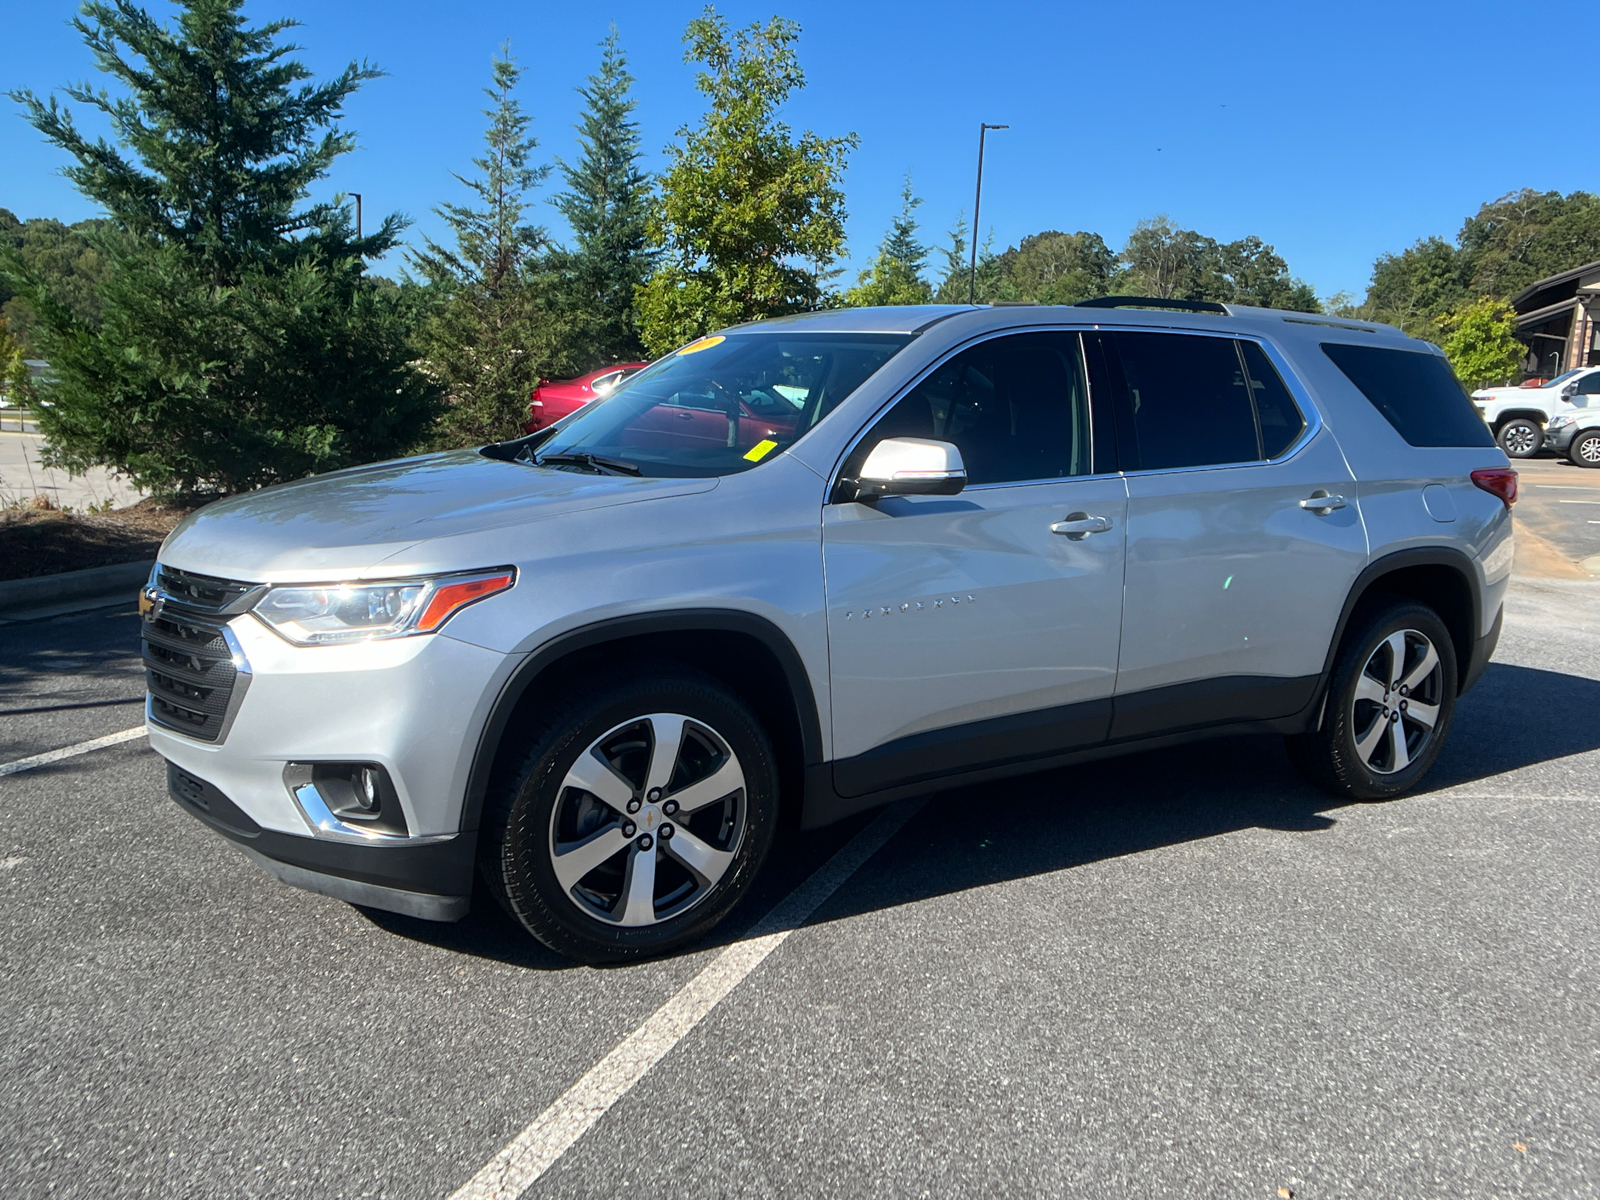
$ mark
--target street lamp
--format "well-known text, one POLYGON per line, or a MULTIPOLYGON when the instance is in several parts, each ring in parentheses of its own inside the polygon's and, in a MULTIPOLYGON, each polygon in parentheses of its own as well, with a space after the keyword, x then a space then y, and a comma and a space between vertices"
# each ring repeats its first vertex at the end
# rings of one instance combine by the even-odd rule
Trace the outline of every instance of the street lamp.
POLYGON ((359 193, 349 193, 354 199, 356 203, 357 229, 357 237, 359 241, 362 236, 362 195, 359 193))
POLYGON ((985 137, 988 130, 1008 129, 1010 125, 980 123, 980 141, 977 168, 977 176, 972 233, 971 260, 969 272, 969 304, 975 303, 975 287, 977 242, 981 199, 981 188, 985 137))

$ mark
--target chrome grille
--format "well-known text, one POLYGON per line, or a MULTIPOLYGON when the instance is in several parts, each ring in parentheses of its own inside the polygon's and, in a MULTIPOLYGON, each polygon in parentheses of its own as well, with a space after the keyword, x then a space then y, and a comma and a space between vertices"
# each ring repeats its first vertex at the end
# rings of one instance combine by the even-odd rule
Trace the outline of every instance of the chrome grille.
POLYGON ((249 607, 247 599, 253 600, 256 594, 265 590, 265 585, 242 582, 181 571, 162 565, 158 571, 156 583, 158 589, 169 602, 204 614, 237 613, 249 607))
POLYGON ((142 630, 142 657, 146 673, 150 718, 157 724, 202 740, 216 742, 224 733, 240 678, 224 626, 230 612, 243 611, 262 586, 160 568, 157 575, 157 602, 146 615, 142 630))

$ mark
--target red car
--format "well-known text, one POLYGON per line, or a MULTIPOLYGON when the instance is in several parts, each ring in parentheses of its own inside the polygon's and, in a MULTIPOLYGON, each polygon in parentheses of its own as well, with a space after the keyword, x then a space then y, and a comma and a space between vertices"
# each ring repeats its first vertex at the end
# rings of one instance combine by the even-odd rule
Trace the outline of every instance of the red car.
POLYGON ((643 362, 635 362, 604 367, 572 379, 556 381, 541 380, 530 396, 530 417, 523 427, 526 433, 533 433, 566 416, 594 400, 606 397, 619 383, 650 364, 643 362))

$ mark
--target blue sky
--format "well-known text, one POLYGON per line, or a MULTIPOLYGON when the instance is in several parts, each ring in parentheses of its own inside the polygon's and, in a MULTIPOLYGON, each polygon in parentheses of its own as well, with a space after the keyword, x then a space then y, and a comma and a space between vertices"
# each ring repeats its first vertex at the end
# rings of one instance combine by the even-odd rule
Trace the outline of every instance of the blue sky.
MULTIPOLYGON (((717 6, 738 25, 780 12, 803 25, 799 50, 810 84, 785 111, 793 128, 861 136, 847 174, 850 274, 869 259, 897 208, 901 177, 909 169, 921 196, 924 241, 939 242, 962 209, 970 216, 978 122, 1010 123, 989 139, 982 218, 998 249, 1040 229, 1094 230, 1118 248, 1137 219, 1160 213, 1222 241, 1254 233, 1270 243, 1322 294, 1364 291, 1374 257, 1436 232, 1450 237, 1481 202, 1516 188, 1600 190, 1584 66, 1566 48, 1595 45, 1600 5, 1558 1, 1535 8, 1501 3, 1112 3, 824 3, 768 0, 717 6)), ((449 173, 467 171, 481 141, 483 96, 492 50, 505 37, 526 69, 521 96, 546 157, 571 156, 580 101, 572 89, 596 66, 598 42, 615 20, 630 58, 649 167, 662 164, 661 147, 703 110, 679 39, 700 4, 617 0, 423 3, 419 0, 250 0, 251 18, 297 17, 301 58, 322 77, 363 56, 390 72, 354 97, 347 118, 361 141, 322 189, 363 192, 369 215, 400 210, 416 222, 409 234, 440 231, 431 206, 464 197, 449 173)), ((76 5, 56 0, 9 4, 0 49, 0 88, 30 87, 41 93, 93 75, 89 55, 67 23, 76 5)), ((94 210, 58 173, 63 160, 0 97, 0 205, 20 215, 80 219, 94 210)), ((536 217, 560 235, 561 219, 540 197, 536 217)))

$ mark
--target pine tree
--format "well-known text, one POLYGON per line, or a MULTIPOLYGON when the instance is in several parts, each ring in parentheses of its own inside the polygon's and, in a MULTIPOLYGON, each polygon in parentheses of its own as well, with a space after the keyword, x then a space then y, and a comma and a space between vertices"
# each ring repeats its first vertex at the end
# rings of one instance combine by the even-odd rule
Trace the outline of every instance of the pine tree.
POLYGON ((585 112, 578 127, 581 155, 575 164, 560 163, 568 189, 552 201, 573 229, 576 245, 566 265, 571 274, 573 317, 588 366, 635 359, 644 353, 635 306, 635 292, 650 274, 654 258, 646 243, 650 180, 639 166, 641 157, 639 129, 630 116, 637 104, 630 94, 632 82, 615 25, 601 44, 603 52, 599 71, 576 91, 585 99, 585 112))
POLYGON ((512 94, 522 75, 506 43, 492 61, 491 86, 483 90, 493 106, 487 108, 486 153, 472 160, 480 173, 474 177, 454 176, 473 194, 473 204, 443 204, 435 209, 455 235, 452 249, 428 239, 410 258, 430 287, 433 304, 418 336, 425 369, 445 392, 446 412, 436 439, 440 446, 466 446, 515 436, 527 415, 528 394, 553 364, 564 365, 557 290, 540 255, 548 245, 546 230, 525 221, 529 192, 541 183, 550 168, 531 164, 538 141, 528 133, 532 121, 512 94))
MULTIPOLYGON (((940 251, 945 260, 939 285, 933 300, 940 304, 966 304, 969 300, 969 283, 971 279, 968 233, 963 214, 958 214, 957 224, 948 233, 949 245, 940 251)), ((978 250, 976 266, 976 302, 982 304, 1000 300, 1015 299, 1015 290, 1005 275, 1001 257, 993 253, 993 231, 978 250)))
POLYGON ((363 260, 392 248, 403 223, 391 216, 369 238, 354 238, 346 208, 330 203, 301 206, 310 188, 355 141, 338 123, 346 98, 380 71, 355 62, 330 82, 304 86, 311 73, 289 55, 298 48, 278 40, 294 21, 245 26, 241 0, 180 0, 176 28, 164 27, 130 0, 90 1, 74 23, 101 69, 122 86, 120 97, 79 85, 65 94, 107 117, 121 149, 80 133, 69 110, 26 91, 12 93, 36 128, 76 160, 64 173, 111 217, 89 239, 107 264, 98 323, 89 323, 13 251, 0 264, 37 319, 33 338, 54 369, 41 419, 53 463, 74 470, 108 464, 161 494, 229 492, 395 454, 413 442, 433 417, 434 390, 409 367, 404 300, 367 280, 363 260))
POLYGON ((918 226, 913 211, 922 204, 923 200, 915 195, 909 171, 903 181, 901 214, 893 221, 890 233, 881 248, 882 252, 906 269, 912 276, 920 279, 925 268, 928 249, 916 240, 918 226))
POLYGON ((901 212, 893 221, 872 265, 859 274, 857 285, 844 294, 843 301, 848 306, 911 305, 931 303, 933 296, 933 288, 923 277, 928 249, 917 241, 917 223, 913 212, 923 201, 915 195, 909 172, 904 181, 901 212))

